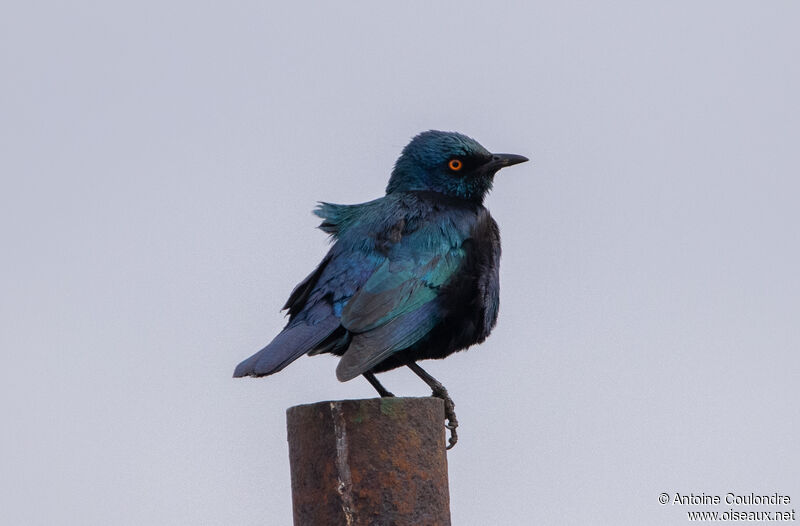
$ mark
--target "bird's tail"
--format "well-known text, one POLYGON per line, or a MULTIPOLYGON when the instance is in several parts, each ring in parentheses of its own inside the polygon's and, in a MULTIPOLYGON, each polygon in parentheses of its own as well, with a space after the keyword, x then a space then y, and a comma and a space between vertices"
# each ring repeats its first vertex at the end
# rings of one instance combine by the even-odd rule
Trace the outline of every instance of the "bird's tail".
POLYGON ((292 323, 274 338, 268 345, 252 356, 240 363, 236 368, 233 377, 239 377, 250 376, 257 377, 269 375, 278 372, 305 353, 314 349, 338 327, 340 323, 338 318, 332 315, 313 323, 305 321, 297 323, 292 323))

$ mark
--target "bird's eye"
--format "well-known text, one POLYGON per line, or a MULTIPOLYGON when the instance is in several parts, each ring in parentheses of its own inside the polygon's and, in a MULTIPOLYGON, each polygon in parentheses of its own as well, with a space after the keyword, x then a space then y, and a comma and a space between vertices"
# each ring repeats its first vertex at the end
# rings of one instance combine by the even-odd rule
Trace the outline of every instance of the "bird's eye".
POLYGON ((458 159, 453 159, 449 161, 448 165, 450 169, 454 171, 458 171, 462 169, 463 165, 462 161, 458 159))

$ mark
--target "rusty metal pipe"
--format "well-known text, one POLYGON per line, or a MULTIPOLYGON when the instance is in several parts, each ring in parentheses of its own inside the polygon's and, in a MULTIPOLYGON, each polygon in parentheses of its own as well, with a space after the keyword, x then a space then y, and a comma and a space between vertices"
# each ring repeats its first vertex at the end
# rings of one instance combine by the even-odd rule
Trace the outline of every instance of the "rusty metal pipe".
POLYGON ((294 522, 295 526, 440 525, 450 525, 449 496, 445 443, 444 406, 441 398, 391 398, 321 402, 292 407, 287 410, 287 420, 294 522))

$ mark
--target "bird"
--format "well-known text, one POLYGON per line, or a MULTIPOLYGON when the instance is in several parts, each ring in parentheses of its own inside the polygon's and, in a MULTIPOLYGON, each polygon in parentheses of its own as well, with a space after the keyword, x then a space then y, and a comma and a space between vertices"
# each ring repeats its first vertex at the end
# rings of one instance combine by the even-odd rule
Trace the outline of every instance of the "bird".
POLYGON ((403 149, 392 170, 384 196, 368 202, 350 205, 320 202, 314 213, 323 220, 319 228, 331 236, 332 246, 317 267, 293 289, 283 308, 289 317, 285 328, 265 347, 236 366, 234 377, 260 377, 275 374, 303 355, 330 353, 341 357, 336 368, 337 380, 345 382, 362 375, 382 397, 394 396, 374 375, 406 365, 429 386, 433 396, 444 400, 446 427, 450 430, 449 449, 458 441, 455 405, 446 388, 416 363, 425 359, 440 359, 484 341, 497 323, 499 303, 499 266, 501 250, 499 228, 483 203, 500 169, 530 160, 517 154, 491 153, 477 141, 461 133, 430 130, 417 134, 403 149))

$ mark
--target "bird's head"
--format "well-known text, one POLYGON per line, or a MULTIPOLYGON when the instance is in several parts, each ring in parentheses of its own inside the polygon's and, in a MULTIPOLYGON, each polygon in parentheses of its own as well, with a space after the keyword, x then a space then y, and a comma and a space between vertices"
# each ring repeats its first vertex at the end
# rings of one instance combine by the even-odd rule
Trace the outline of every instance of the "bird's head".
POLYGON ((459 133, 431 130, 419 134, 405 147, 395 165, 386 190, 387 194, 394 192, 415 191, 433 191, 452 196, 481 202, 492 186, 495 173, 501 168, 528 161, 525 156, 510 154, 493 154, 473 139, 459 133))

